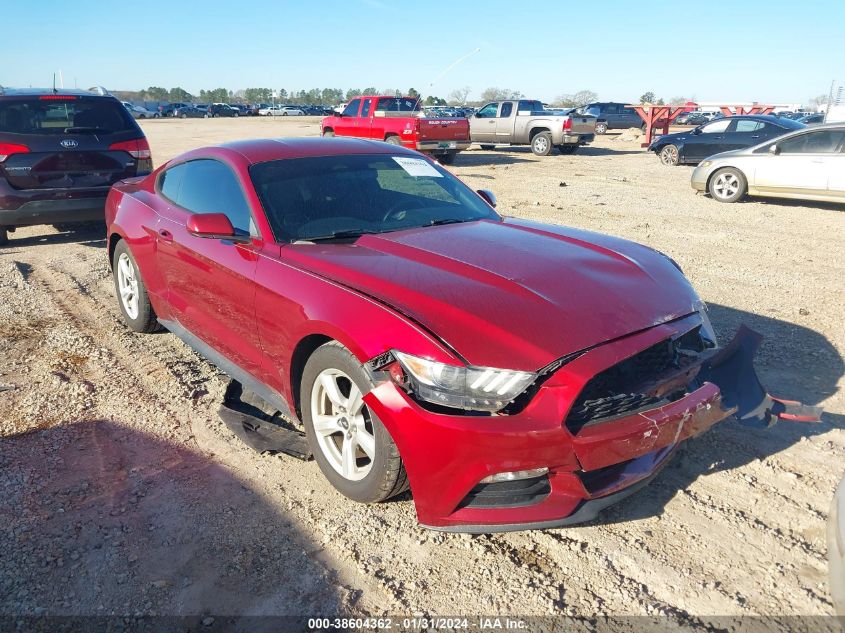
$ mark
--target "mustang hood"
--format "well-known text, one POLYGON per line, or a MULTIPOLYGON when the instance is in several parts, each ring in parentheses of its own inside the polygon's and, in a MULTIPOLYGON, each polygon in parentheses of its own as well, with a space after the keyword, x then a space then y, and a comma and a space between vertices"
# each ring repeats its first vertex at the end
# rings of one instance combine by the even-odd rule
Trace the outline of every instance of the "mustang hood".
POLYGON ((482 221, 363 236, 353 244, 290 245, 284 251, 306 269, 367 294, 421 323, 451 346, 470 364, 534 371, 563 356, 692 313, 697 296, 685 278, 667 258, 652 249, 619 239, 569 228, 512 220, 502 222, 482 221))

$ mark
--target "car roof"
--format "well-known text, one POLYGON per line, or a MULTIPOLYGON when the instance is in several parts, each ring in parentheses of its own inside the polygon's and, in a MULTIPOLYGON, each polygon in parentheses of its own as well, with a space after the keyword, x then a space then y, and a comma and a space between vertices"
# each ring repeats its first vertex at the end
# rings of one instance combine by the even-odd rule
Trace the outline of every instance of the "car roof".
POLYGON ((225 143, 205 149, 219 148, 236 152, 252 164, 281 159, 343 155, 350 154, 400 154, 415 157, 421 156, 416 152, 399 146, 366 139, 348 138, 297 137, 291 138, 256 139, 240 140, 225 143))
POLYGON ((112 94, 105 92, 101 94, 90 90, 70 89, 59 88, 55 89, 49 88, 8 88, 0 86, 0 97, 52 96, 50 95, 61 96, 97 97, 116 98, 112 94))

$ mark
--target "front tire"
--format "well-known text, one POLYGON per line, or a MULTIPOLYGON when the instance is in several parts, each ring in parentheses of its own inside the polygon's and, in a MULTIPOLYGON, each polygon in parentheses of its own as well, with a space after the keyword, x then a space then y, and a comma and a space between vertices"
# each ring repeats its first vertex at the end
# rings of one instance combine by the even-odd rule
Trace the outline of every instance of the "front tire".
POLYGON ((3 246, 9 243, 8 235, 8 230, 5 228, 0 228, 0 246, 3 246))
POLYGON ((603 135, 607 133, 608 129, 607 124, 605 123, 597 123, 595 126, 595 133, 598 135, 603 135))
POLYGON ((159 324, 135 260, 124 240, 120 240, 116 246, 112 261, 112 268, 117 298, 125 322, 133 331, 141 333, 150 333, 159 329, 159 324))
POLYGON ((531 142, 531 149, 534 154, 538 156, 548 156, 552 151, 553 146, 552 141, 552 137, 550 132, 540 132, 534 136, 531 142))
POLYGON ((408 479, 397 447, 381 422, 362 400, 362 396, 371 390, 372 385, 357 359, 338 342, 332 341, 318 348, 307 361, 303 374, 300 391, 300 402, 307 439, 319 467, 328 480, 339 492, 353 500, 365 503, 381 502, 408 489, 408 479))
POLYGON ((485 144, 481 144, 480 147, 483 150, 490 151, 495 149, 495 145, 485 144))
POLYGON ((741 200, 747 193, 747 180, 742 172, 735 168, 730 167, 718 170, 712 175, 708 184, 708 190, 711 196, 716 200, 720 202, 731 203, 741 200))
POLYGON ((666 166, 676 166, 680 164, 679 149, 674 145, 670 144, 665 146, 660 150, 659 155, 662 164, 666 166))

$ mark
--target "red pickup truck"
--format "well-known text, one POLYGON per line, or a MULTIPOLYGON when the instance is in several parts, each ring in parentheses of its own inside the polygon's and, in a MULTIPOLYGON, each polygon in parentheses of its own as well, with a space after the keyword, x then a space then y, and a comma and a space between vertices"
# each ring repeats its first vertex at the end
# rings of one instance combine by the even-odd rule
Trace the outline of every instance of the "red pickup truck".
POLYGON ((347 136, 382 140, 433 155, 443 164, 451 164, 458 152, 467 149, 471 144, 468 120, 463 118, 423 118, 419 100, 413 97, 361 96, 350 100, 341 113, 323 118, 321 124, 322 136, 347 136))

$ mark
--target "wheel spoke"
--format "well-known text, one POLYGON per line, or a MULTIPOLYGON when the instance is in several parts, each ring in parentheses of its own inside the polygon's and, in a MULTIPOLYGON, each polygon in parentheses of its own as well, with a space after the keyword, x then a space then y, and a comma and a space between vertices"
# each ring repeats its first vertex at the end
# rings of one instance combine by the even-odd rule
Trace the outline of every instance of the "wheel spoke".
POLYGON ((340 407, 345 405, 345 399, 340 392, 339 388, 336 381, 336 378, 327 374, 322 374, 320 377, 320 381, 326 394, 334 406, 340 407))
POLYGON ((356 434, 357 443, 365 454, 372 460, 375 458, 375 438, 362 428, 359 428, 356 434))
POLYGON ((353 382, 352 384, 349 397, 346 402, 346 407, 347 413, 351 416, 357 416, 361 409, 364 403, 363 403, 361 390, 353 382))
POLYGON ((327 436, 337 432, 340 430, 337 423, 337 418, 334 416, 318 414, 313 414, 312 416, 314 429, 316 433, 325 436, 327 436))
POLYGON ((350 478, 354 475, 356 464, 356 445, 351 437, 344 436, 342 447, 342 473, 345 477, 350 478))

